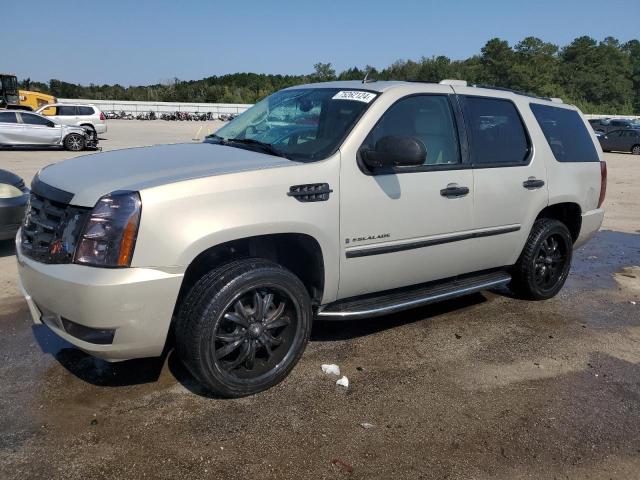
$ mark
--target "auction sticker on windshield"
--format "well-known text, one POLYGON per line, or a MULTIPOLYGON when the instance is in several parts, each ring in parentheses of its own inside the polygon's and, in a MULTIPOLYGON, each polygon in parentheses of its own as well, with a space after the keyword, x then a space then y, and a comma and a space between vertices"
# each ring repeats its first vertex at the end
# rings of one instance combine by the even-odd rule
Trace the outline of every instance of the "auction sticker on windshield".
POLYGON ((331 98, 334 100, 351 100, 358 101, 366 103, 370 103, 376 96, 376 94, 371 92, 363 91, 354 91, 349 90, 345 91, 341 91, 336 94, 331 98))

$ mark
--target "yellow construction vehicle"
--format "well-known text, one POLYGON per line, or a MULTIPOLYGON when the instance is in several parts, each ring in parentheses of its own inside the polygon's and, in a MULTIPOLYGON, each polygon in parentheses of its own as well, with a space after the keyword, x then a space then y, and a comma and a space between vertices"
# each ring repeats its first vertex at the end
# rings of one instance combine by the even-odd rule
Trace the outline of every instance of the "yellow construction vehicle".
POLYGON ((38 92, 26 90, 18 90, 18 84, 16 75, 12 74, 4 74, 0 73, 0 108, 7 108, 27 110, 36 110, 44 105, 58 102, 54 96, 38 92))
POLYGON ((45 94, 40 92, 23 90, 19 90, 19 103, 22 108, 27 107, 34 111, 45 105, 50 104, 57 103, 57 98, 51 95, 45 94))

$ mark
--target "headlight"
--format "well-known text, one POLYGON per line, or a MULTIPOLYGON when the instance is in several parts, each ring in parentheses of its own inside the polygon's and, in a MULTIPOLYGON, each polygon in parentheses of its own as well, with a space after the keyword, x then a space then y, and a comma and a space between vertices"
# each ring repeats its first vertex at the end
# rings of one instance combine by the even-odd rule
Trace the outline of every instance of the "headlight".
POLYGON ((75 263, 105 267, 126 267, 130 265, 136 240, 141 210, 141 200, 138 192, 132 192, 118 191, 101 198, 94 207, 81 235, 75 255, 75 263))
POLYGON ((19 197, 23 195, 23 192, 18 188, 12 185, 0 183, 0 198, 4 199, 11 198, 19 197))

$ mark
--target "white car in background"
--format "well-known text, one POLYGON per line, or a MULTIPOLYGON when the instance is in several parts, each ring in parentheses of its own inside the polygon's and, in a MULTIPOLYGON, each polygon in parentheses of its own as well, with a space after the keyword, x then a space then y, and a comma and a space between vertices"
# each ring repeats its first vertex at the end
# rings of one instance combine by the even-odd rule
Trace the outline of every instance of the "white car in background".
POLYGON ((107 132, 107 125, 106 116, 95 105, 87 104, 49 104, 37 110, 37 113, 44 115, 59 123, 66 125, 88 127, 94 130, 96 134, 101 134, 107 132))

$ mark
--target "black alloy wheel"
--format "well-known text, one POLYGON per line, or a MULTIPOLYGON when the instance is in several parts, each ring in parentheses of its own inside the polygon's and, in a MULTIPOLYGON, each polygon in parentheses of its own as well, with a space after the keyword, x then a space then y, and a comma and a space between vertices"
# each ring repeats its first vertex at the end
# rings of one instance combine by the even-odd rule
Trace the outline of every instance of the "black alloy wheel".
POLYGON ((177 352, 186 367, 207 390, 224 397, 238 397, 253 394, 267 389, 283 380, 293 368, 303 353, 311 331, 312 315, 311 301, 304 285, 293 273, 278 264, 260 258, 250 258, 232 261, 211 271, 198 280, 181 303, 175 328, 177 352))
POLYGON ((568 276, 571 264, 573 245, 573 239, 565 224, 555 219, 541 218, 536 220, 521 254, 517 262, 512 269, 512 279, 510 287, 514 293, 523 298, 533 300, 543 300, 551 298, 557 294, 563 286, 568 276))
POLYGON ((276 287, 271 288, 253 289, 240 295, 228 305, 222 319, 218 324, 215 334, 214 357, 218 368, 226 374, 237 379, 255 378, 271 371, 291 353, 289 349, 296 331, 297 314, 288 294, 276 287))
POLYGON ((555 234, 549 236, 540 244, 535 261, 535 283, 543 290, 548 290, 553 288, 557 283, 564 271, 567 257, 567 247, 563 238, 559 235, 555 234))

